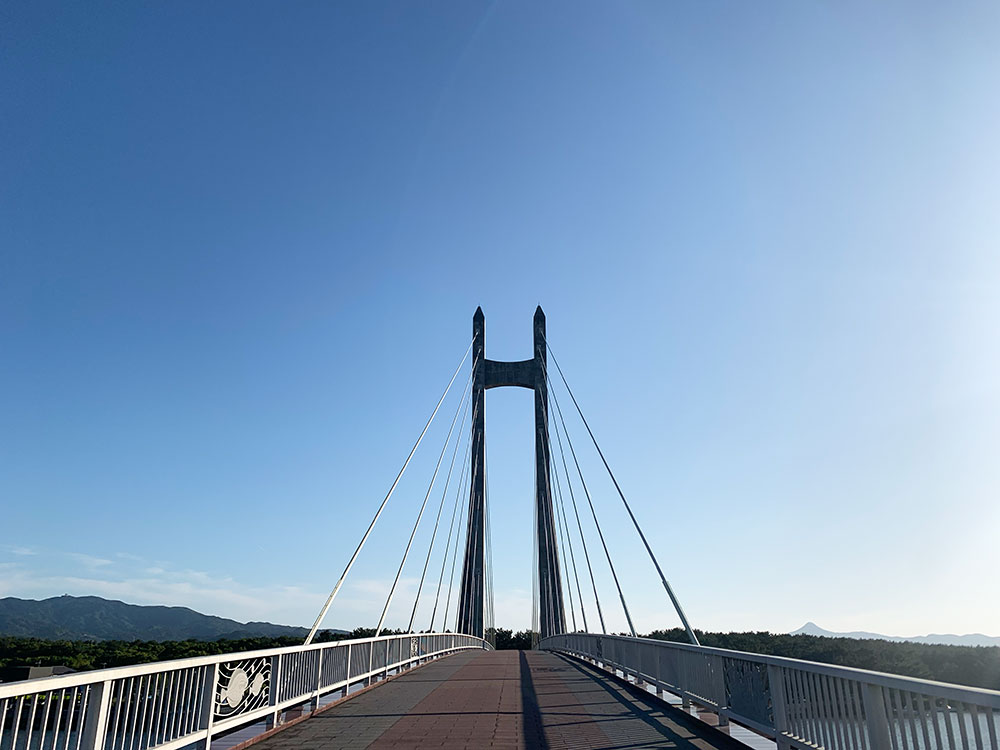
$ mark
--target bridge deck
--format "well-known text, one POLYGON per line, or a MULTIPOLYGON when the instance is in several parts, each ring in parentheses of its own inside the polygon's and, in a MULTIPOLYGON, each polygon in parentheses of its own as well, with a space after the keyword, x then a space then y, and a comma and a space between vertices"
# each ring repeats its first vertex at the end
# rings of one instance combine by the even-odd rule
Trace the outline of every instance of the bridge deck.
POLYGON ((463 652, 405 674, 286 729, 257 744, 253 750, 330 750, 372 747, 425 748, 583 748, 591 749, 664 748, 733 750, 746 747, 696 719, 612 681, 570 659, 546 652, 463 652))

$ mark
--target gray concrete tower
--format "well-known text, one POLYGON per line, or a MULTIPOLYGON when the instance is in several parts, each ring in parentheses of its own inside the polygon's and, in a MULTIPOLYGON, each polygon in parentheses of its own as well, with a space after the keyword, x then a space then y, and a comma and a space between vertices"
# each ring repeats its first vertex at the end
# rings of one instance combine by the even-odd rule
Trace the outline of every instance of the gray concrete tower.
POLYGON ((542 637, 565 632, 565 618, 553 507, 552 503, 548 425, 548 401, 546 377, 545 315, 539 306, 534 317, 533 332, 534 356, 528 360, 512 362, 493 361, 485 358, 485 318, 480 307, 473 317, 473 349, 472 406, 473 412, 471 458, 472 467, 466 549, 460 591, 458 628, 461 632, 484 637, 485 564, 485 391, 490 388, 511 386, 533 389, 535 398, 535 438, 536 534, 539 554, 537 576, 540 611, 540 633, 542 637))

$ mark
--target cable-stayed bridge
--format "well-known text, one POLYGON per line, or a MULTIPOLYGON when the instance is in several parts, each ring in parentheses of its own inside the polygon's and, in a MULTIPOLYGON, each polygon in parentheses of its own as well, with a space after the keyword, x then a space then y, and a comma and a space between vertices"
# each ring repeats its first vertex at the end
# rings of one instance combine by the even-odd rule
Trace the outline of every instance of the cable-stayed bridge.
POLYGON ((259 743, 262 750, 326 750, 367 747, 643 748, 831 748, 857 750, 1000 750, 1000 692, 867 671, 701 646, 547 339, 542 308, 534 316, 532 358, 518 362, 487 359, 485 316, 478 308, 466 351, 319 613, 303 645, 118 668, 0 685, 0 750, 232 750, 259 743), (486 438, 486 390, 501 387, 529 388, 534 394, 535 493, 533 529, 532 651, 495 651, 493 547, 486 438), (471 359, 470 370, 372 638, 322 642, 316 636, 431 426, 471 359), (687 637, 687 644, 639 638, 568 424, 575 416, 593 447, 687 637), (426 553, 416 557, 422 573, 404 633, 382 633, 424 516, 435 518, 426 553), (605 564, 615 588, 602 602, 594 568, 605 564), (608 633, 608 607, 620 607, 629 633, 608 633), (433 608, 425 630, 418 621, 419 604, 433 592, 433 608), (440 478, 443 488, 435 513, 430 501, 440 478), (437 548, 440 568, 431 568, 437 548))

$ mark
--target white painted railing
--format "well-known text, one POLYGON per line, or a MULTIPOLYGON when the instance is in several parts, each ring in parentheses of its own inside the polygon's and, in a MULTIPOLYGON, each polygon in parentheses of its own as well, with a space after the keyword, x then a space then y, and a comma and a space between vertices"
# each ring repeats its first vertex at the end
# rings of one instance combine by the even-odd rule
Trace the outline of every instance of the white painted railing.
POLYGON ((777 741, 779 748, 815 748, 865 750, 1000 750, 1000 692, 798 660, 639 638, 586 634, 565 634, 544 639, 539 647, 576 656, 658 690, 673 694, 718 714, 723 724, 729 719, 777 741))
POLYGON ((288 713, 315 710, 324 700, 397 671, 461 650, 491 648, 485 640, 461 634, 439 633, 387 636, 176 660, 0 684, 0 750, 174 750, 198 743, 207 750, 213 738, 253 724, 263 723, 262 732, 277 725, 288 713))

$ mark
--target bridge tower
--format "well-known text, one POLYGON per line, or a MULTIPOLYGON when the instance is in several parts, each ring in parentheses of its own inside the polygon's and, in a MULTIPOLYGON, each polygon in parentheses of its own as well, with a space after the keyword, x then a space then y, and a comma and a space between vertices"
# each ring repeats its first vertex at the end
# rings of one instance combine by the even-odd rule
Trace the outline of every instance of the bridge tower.
POLYGON ((509 362, 490 360, 485 357, 485 318, 481 307, 476 310, 473 319, 473 348, 472 400, 471 473, 467 541, 461 580, 458 627, 459 632, 485 637, 484 622, 486 532, 485 521, 485 390, 499 387, 522 387, 534 390, 535 418, 535 477, 536 529, 538 556, 538 590, 540 610, 540 636, 545 637, 565 632, 565 618, 551 490, 546 370, 545 316, 540 306, 535 311, 533 326, 533 358, 526 360, 509 362))

